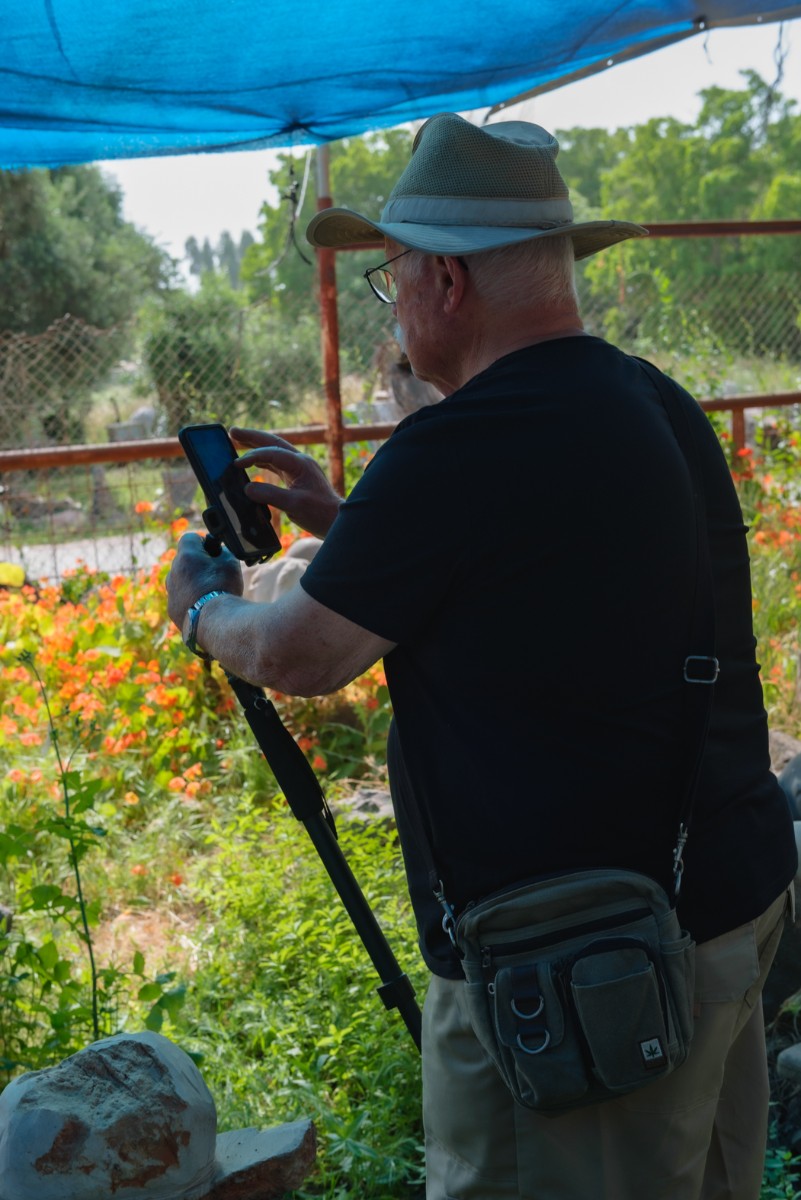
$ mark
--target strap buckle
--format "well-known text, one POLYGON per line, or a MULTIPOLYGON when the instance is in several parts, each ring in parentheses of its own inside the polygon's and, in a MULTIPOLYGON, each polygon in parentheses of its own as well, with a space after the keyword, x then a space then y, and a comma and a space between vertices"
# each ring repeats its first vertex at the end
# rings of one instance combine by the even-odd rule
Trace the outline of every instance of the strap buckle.
POLYGON ((685 682, 693 684, 713 685, 717 680, 720 670, 719 660, 715 656, 699 655, 688 655, 684 661, 683 676, 685 682))

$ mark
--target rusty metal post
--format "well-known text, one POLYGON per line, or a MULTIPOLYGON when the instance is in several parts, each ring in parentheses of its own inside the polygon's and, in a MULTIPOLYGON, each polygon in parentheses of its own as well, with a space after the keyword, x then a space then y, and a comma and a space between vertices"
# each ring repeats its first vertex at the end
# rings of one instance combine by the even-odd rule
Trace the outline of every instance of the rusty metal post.
POLYGON ((746 441, 745 430, 745 413, 744 409, 732 409, 732 455, 736 456, 737 451, 744 449, 746 441))
MULTIPOLYGON (((317 248, 323 368, 326 403, 327 440, 330 482, 340 495, 344 495, 345 489, 339 358, 339 338, 335 260, 335 251, 327 248, 317 248)), ((317 211, 331 207, 328 146, 321 145, 316 150, 317 211)))

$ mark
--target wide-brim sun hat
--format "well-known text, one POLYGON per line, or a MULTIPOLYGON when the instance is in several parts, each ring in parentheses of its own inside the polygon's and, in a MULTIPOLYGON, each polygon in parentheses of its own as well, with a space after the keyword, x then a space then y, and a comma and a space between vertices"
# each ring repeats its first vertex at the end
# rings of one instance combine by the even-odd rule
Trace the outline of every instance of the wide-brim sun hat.
POLYGON ((314 216, 306 231, 309 242, 316 247, 344 248, 356 245, 381 245, 386 238, 410 248, 432 254, 465 255, 541 238, 570 235, 577 260, 629 238, 647 236, 647 229, 630 222, 610 220, 575 222, 569 192, 555 162, 559 148, 557 138, 538 125, 521 121, 505 121, 479 127, 450 112, 431 117, 419 130, 413 143, 411 160, 393 188, 379 221, 347 208, 331 207, 314 216))

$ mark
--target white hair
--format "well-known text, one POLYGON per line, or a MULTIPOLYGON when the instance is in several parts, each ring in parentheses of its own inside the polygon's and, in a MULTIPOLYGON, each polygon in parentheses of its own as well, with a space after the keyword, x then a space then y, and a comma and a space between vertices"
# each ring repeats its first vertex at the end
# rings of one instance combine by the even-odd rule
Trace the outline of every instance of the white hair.
POLYGON ((465 259, 472 281, 484 300, 496 305, 514 308, 525 306, 579 308, 575 283, 574 252, 572 239, 568 236, 554 236, 547 238, 539 238, 493 250, 475 253, 465 259))
MULTIPOLYGON (((463 257, 473 284, 484 300, 495 306, 513 309, 524 307, 565 308, 578 310, 578 299, 575 282, 575 263, 573 241, 567 234, 545 238, 538 238, 500 248, 473 253, 463 257)), ((405 276, 410 285, 419 282, 425 257, 432 257, 425 252, 412 250, 406 261, 405 276)))

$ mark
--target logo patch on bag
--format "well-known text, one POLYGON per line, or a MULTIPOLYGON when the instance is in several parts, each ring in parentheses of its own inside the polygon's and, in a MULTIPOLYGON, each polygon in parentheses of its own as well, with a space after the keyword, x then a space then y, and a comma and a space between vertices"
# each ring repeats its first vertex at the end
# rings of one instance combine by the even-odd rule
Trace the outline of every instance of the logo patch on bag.
POLYGON ((640 1050, 643 1061, 646 1068, 653 1067, 661 1067, 665 1060, 665 1055, 661 1041, 657 1036, 640 1042, 640 1050))

